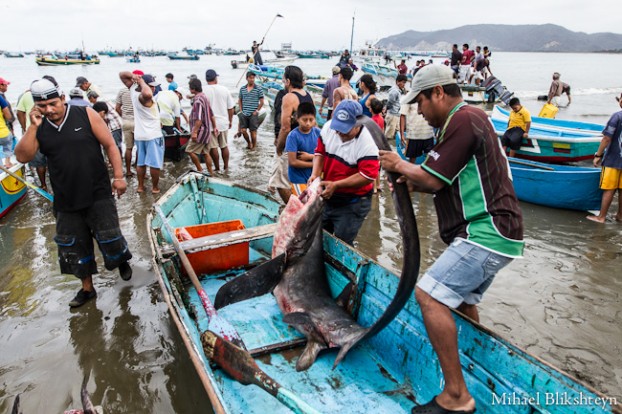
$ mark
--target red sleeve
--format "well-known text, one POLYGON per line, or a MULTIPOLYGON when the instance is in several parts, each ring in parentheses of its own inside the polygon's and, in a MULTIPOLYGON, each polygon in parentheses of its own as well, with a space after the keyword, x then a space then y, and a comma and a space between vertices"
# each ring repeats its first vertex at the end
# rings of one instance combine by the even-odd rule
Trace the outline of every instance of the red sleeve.
POLYGON ((320 136, 318 137, 317 146, 314 153, 317 154, 324 156, 326 155, 326 152, 322 137, 320 136))
POLYGON ((378 177, 379 173, 380 166, 378 158, 373 159, 371 158, 364 158, 359 161, 357 166, 360 174, 366 178, 371 180, 375 180, 378 177))

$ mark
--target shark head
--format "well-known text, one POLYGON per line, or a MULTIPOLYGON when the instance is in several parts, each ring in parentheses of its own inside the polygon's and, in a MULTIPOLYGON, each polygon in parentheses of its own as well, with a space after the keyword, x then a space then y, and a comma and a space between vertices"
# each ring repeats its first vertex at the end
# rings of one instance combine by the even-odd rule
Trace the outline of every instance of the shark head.
POLYGON ((320 195, 322 191, 319 178, 315 179, 299 197, 292 195, 280 216, 276 232, 275 231, 272 255, 273 258, 284 252, 291 258, 300 256, 308 250, 313 241, 315 235, 321 225, 322 214, 324 203, 323 199, 320 195))

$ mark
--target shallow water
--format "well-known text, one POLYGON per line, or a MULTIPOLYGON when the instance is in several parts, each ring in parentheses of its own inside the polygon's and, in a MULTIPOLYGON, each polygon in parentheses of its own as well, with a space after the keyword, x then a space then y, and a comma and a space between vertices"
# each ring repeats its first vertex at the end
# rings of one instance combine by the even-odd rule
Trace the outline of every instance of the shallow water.
MULTIPOLYGON (((152 412, 190 413, 206 410, 210 404, 163 302, 152 267, 146 229, 146 214, 154 199, 151 194, 136 195, 134 180, 118 203, 121 226, 133 252, 134 278, 126 283, 117 274, 105 271, 95 278, 98 300, 72 312, 66 305, 80 285, 77 279, 59 273, 54 235, 55 227, 49 203, 31 192, 20 205, 0 222, 0 356, 0 412, 9 412, 15 395, 21 393, 23 411, 57 413, 71 407, 80 407, 79 392, 84 373, 91 372, 88 388, 94 403, 103 405, 107 413, 152 412)), ((593 385, 597 389, 622 401, 622 335, 619 324, 622 316, 622 282, 619 262, 622 258, 622 226, 614 223, 601 226, 585 220, 585 213, 555 210, 523 203, 526 245, 525 256, 502 270, 485 296, 481 309, 482 323, 533 354, 593 385)), ((383 192, 378 196, 357 240, 361 250, 384 265, 397 271, 401 268, 401 242, 388 189, 383 183, 383 192)), ((243 140, 229 135, 232 154, 230 180, 265 189, 272 162, 272 125, 268 122, 260 128, 258 149, 248 153, 243 140)), ((438 237, 437 224, 431 195, 413 195, 422 245, 422 272, 429 266, 445 247, 438 237)), ((211 63, 221 75, 221 82, 232 89, 242 72, 228 69, 225 57, 210 57, 198 62, 171 63, 159 58, 145 58, 143 66, 153 65, 162 79, 167 67, 182 78, 191 73, 201 74, 211 63)), ((566 113, 602 123, 616 108, 612 98, 617 82, 597 86, 608 92, 578 95, 566 113)), ((118 86, 113 77, 125 64, 103 61, 99 68, 51 68, 66 82, 85 72, 112 97, 118 86)), ((47 72, 24 60, 13 67, 12 87, 47 72)), ((187 161, 176 165, 167 162, 161 188, 166 189, 192 165, 187 161)), ((499 77, 509 84, 505 70, 513 65, 501 59, 508 54, 497 54, 499 77)), ((299 62, 312 73, 331 66, 327 61, 299 62)), ((549 59, 552 55, 528 54, 520 60, 549 59)), ((550 74, 542 82, 545 94, 550 74)), ((522 87, 525 98, 529 103, 528 88, 522 87)), ((555 63, 546 60, 544 71, 555 63)), ((543 90, 541 84, 531 90, 543 90)))

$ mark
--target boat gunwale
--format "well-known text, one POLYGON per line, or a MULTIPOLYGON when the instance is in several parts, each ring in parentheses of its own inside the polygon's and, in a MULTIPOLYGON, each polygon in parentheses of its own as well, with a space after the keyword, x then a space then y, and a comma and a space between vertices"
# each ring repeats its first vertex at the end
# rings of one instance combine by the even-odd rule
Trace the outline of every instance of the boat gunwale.
MULTIPOLYGON (((156 230, 152 225, 154 216, 150 211, 147 216, 147 225, 152 253, 152 260, 154 260, 159 284, 168 307, 184 343, 190 354, 191 359, 213 404, 218 404, 218 414, 226 412, 228 405, 224 404, 220 390, 216 387, 217 381, 213 375, 211 366, 202 364, 202 360, 187 328, 180 317, 178 308, 174 307, 169 290, 165 283, 164 276, 160 271, 157 250, 160 246, 155 235, 156 230)), ((451 309, 453 315, 458 317, 464 322, 471 325, 475 330, 505 346, 507 351, 511 352, 528 362, 534 362, 541 364, 543 371, 549 370, 551 375, 556 381, 576 384, 603 400, 608 402, 608 407, 612 413, 622 414, 622 409, 617 405, 611 404, 612 398, 568 372, 527 351, 520 346, 515 344, 500 334, 461 313, 457 310, 451 309)), ((387 268, 357 249, 343 245, 344 248, 354 250, 361 259, 367 261, 368 265, 374 265, 399 279, 399 277, 394 271, 387 268)), ((222 180, 204 177, 208 181, 214 181, 247 190, 266 196, 271 195, 259 190, 222 180)), ((332 235, 324 232, 324 237, 329 237, 333 239, 339 244, 344 244, 332 235)), ((171 192, 176 185, 180 187, 183 183, 179 182, 164 194, 171 192)), ((162 197, 156 203, 161 204, 166 197, 162 197)), ((483 365, 482 369, 487 370, 483 365)))

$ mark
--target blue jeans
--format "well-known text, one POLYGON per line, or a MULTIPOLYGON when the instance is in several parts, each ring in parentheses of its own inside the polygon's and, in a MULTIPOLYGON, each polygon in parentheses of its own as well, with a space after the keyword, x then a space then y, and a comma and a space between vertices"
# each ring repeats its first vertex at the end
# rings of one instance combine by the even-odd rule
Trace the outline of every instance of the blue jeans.
POLYGON ((474 305, 480 302, 483 294, 491 284, 497 272, 511 262, 512 258, 500 255, 460 238, 456 238, 427 271, 417 284, 417 287, 424 291, 438 301, 452 308, 456 308, 463 303, 474 305))
POLYGON ((347 204, 335 206, 327 202, 324 208, 323 215, 323 228, 327 231, 348 244, 352 245, 365 219, 371 208, 371 196, 360 197, 347 204))

